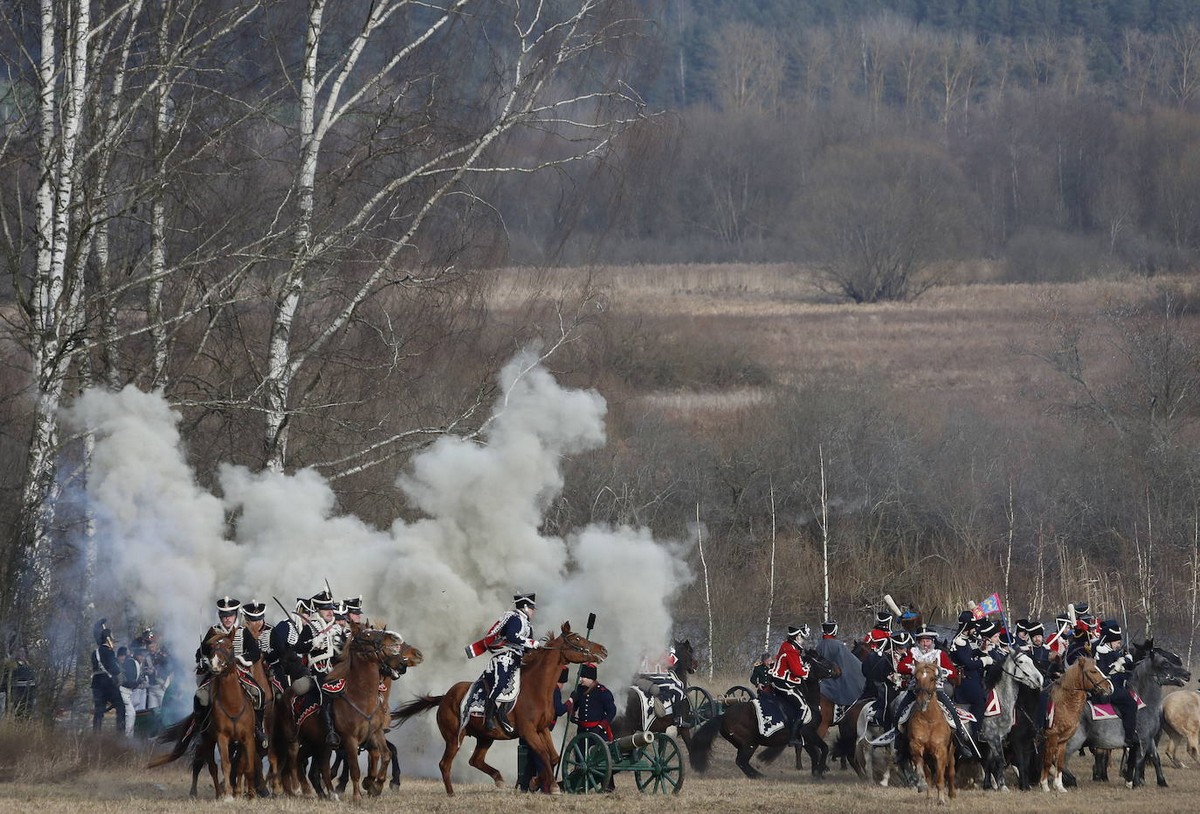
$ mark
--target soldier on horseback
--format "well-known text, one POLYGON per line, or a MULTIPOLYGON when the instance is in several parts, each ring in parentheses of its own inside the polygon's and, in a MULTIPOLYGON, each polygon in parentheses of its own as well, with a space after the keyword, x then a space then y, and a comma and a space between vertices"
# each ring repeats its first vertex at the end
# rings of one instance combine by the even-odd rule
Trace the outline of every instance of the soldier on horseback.
POLYGON ((976 637, 974 643, 963 637, 958 637, 954 640, 955 648, 952 659, 959 670, 961 680, 955 691, 955 700, 963 704, 974 717, 970 727, 973 738, 978 739, 987 704, 988 689, 984 673, 1004 663, 1008 653, 999 642, 1000 628, 996 622, 984 619, 977 622, 975 626, 976 637))
POLYGON ((890 716, 890 707, 898 688, 898 678, 895 672, 896 664, 892 656, 892 640, 889 632, 878 627, 867 634, 866 641, 868 648, 862 664, 861 670, 865 680, 862 697, 874 700, 872 724, 876 726, 889 727, 891 723, 890 716))
POLYGON ((1111 704, 1120 717, 1124 732, 1125 747, 1132 749, 1138 746, 1138 738, 1136 728, 1137 702, 1126 685, 1128 677, 1128 670, 1133 664, 1133 657, 1123 649, 1122 631, 1115 621, 1105 622, 1100 644, 1096 647, 1096 665, 1111 681, 1114 689, 1112 694, 1106 698, 1098 699, 1102 702, 1111 704))
POLYGON ((809 669, 803 657, 803 642, 811 632, 805 623, 798 626, 789 626, 786 637, 779 647, 770 676, 770 687, 792 710, 795 716, 792 727, 794 741, 798 730, 803 724, 808 705, 805 700, 802 682, 808 677, 809 669))
MULTIPOLYGON (((971 737, 963 727, 956 708, 944 689, 944 682, 957 676, 955 666, 946 652, 937 647, 937 633, 925 626, 915 634, 916 646, 909 649, 901 658, 897 666, 898 673, 911 679, 918 663, 932 663, 938 665, 940 670, 937 692, 938 701, 946 712, 950 726, 954 729, 956 742, 966 756, 978 758, 979 754, 971 737)), ((907 720, 909 711, 916 699, 915 694, 908 690, 901 700, 896 717, 898 730, 907 720)), ((909 761, 907 737, 896 737, 897 763, 902 764, 909 761)), ((960 635, 964 635, 974 624, 968 625, 960 616, 960 635)))
POLYGON ((640 671, 632 683, 639 690, 649 699, 656 699, 662 705, 661 716, 673 716, 675 705, 685 698, 685 688, 683 682, 676 673, 675 669, 678 662, 675 647, 672 646, 656 655, 643 658, 640 671))
POLYGON ((467 707, 473 709, 482 702, 486 727, 498 726, 509 737, 515 736, 516 732, 508 720, 508 712, 512 709, 520 689, 520 666, 525 650, 541 647, 542 643, 534 639, 531 622, 536 610, 535 593, 514 594, 513 608, 500 617, 488 631, 485 637, 467 648, 468 657, 474 657, 486 651, 493 655, 473 691, 467 707))
MULTIPOLYGON (((250 601, 242 607, 246 633, 258 643, 264 677, 271 658, 271 632, 273 627, 265 621, 266 604, 250 601)), ((259 685, 262 696, 255 702, 256 735, 261 749, 266 750, 267 744, 263 728, 263 722, 266 694, 273 692, 268 682, 267 686, 259 685)))
POLYGON ((1044 626, 1041 622, 1033 623, 1026 619, 1019 619, 1016 624, 1016 649, 1030 656, 1038 670, 1045 676, 1051 671, 1051 651, 1045 643, 1044 626))
MULTIPOLYGON (((345 642, 345 631, 335 618, 336 603, 329 591, 323 591, 311 597, 308 603, 314 613, 306 619, 307 624, 300 632, 296 650, 307 657, 307 665, 318 686, 331 669, 345 642)), ((326 744, 332 747, 340 746, 340 739, 333 725, 329 700, 322 692, 321 713, 326 729, 326 744)))
MULTIPOLYGON (((194 711, 199 719, 211 703, 211 675, 209 660, 212 654, 208 642, 214 636, 225 636, 233 632, 233 652, 240 670, 248 672, 256 661, 260 660, 262 656, 258 641, 254 635, 247 633, 246 628, 237 623, 242 606, 239 600, 225 596, 216 602, 218 622, 207 630, 196 653, 197 688, 194 695, 194 711)), ((267 741, 262 728, 262 693, 252 693, 256 714, 255 737, 261 745, 267 741)))

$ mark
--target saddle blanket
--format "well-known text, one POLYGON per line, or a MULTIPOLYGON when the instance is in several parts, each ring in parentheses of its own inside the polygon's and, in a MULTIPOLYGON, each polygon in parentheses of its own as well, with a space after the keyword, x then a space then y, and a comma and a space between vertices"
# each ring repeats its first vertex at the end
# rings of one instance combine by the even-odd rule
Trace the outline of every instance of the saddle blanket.
POLYGON ((653 723, 659 718, 658 711, 660 705, 656 705, 654 699, 646 694, 640 687, 635 686, 631 686, 630 689, 638 700, 640 705, 642 721, 641 731, 648 731, 653 723))
MULTIPOLYGON (((1093 721, 1101 721, 1116 718, 1120 718, 1112 704, 1106 703, 1096 703, 1088 701, 1088 703, 1093 721)), ((1146 707, 1145 703, 1138 694, 1131 691, 1131 694, 1136 702, 1138 711, 1146 707)))
MULTIPOLYGON (((757 717, 759 733, 764 738, 770 737, 786 725, 792 723, 792 717, 787 710, 787 704, 776 696, 768 693, 764 693, 751 702, 755 709, 757 717)), ((812 718, 811 711, 804 707, 801 717, 801 725, 809 723, 812 718)))
POLYGON ((831 726, 839 724, 846 716, 853 705, 854 704, 834 704, 832 714, 831 726))
POLYGON ((984 713, 985 717, 992 717, 999 716, 1002 711, 1002 706, 993 688, 988 693, 987 704, 984 713))
POLYGON ((299 726, 309 717, 319 709, 320 705, 320 695, 315 689, 305 694, 298 696, 294 696, 291 700, 291 709, 293 717, 297 726, 299 726))

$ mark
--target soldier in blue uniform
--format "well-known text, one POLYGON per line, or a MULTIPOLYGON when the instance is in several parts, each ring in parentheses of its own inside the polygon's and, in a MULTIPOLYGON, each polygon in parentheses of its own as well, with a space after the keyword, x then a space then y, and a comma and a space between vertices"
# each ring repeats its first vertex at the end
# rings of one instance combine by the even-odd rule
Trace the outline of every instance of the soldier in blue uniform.
POLYGON ((1100 643, 1096 649, 1096 662, 1098 667, 1112 682, 1114 689, 1112 695, 1099 700, 1111 704, 1121 719, 1124 731, 1125 747, 1130 748, 1138 746, 1136 727, 1137 703, 1127 687, 1128 669, 1133 663, 1132 656, 1125 652, 1123 646, 1122 631, 1116 621, 1109 621, 1105 626, 1100 643))
POLYGON ((995 665, 1002 665, 1007 656, 1007 651, 999 644, 1000 626, 991 620, 981 620, 975 624, 977 639, 975 644, 956 636, 952 658, 961 676, 961 681, 954 694, 955 701, 966 706, 976 719, 970 726, 972 737, 977 741, 984 717, 987 701, 986 670, 995 665))
POLYGON ((590 663, 581 666, 579 685, 572 694, 570 700, 572 719, 581 729, 597 733, 607 741, 614 740, 611 725, 616 715, 616 707, 614 698, 610 690, 597 681, 597 665, 590 663))
POLYGON ((94 706, 93 719, 93 731, 100 731, 104 714, 110 706, 116 710, 116 723, 118 732, 124 732, 126 723, 125 706, 119 691, 119 687, 122 675, 113 645, 112 635, 105 618, 101 618, 93 627, 94 638, 97 646, 91 655, 91 665, 92 669, 91 686, 94 706))
POLYGON ((534 639, 531 622, 536 610, 535 593, 514 594, 512 608, 491 626, 484 638, 467 647, 468 657, 474 657, 486 651, 493 655, 472 693, 468 708, 473 715, 482 704, 486 729, 497 725, 509 738, 517 734, 507 718, 520 690, 520 664, 526 650, 539 648, 543 643, 534 639))
POLYGON ((1044 677, 1051 671, 1051 652, 1045 643, 1044 626, 1040 621, 1035 623, 1025 619, 1017 620, 1017 639, 1016 648, 1030 657, 1044 677))
MULTIPOLYGON (((263 657, 257 638, 238 622, 243 609, 239 600, 225 596, 217 601, 218 622, 207 630, 196 652, 197 672, 197 688, 194 698, 194 712, 200 714, 211 702, 211 683, 212 677, 209 667, 210 649, 207 641, 215 635, 224 636, 233 633, 233 653, 240 669, 249 671, 254 663, 263 657)), ((256 737, 261 745, 266 739, 262 727, 262 709, 263 697, 252 699, 256 712, 256 737)))

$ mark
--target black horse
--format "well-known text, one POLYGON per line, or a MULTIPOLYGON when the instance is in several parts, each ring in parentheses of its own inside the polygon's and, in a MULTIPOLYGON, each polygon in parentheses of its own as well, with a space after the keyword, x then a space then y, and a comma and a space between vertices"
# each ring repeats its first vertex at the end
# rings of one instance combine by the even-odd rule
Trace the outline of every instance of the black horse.
MULTIPOLYGON (((664 732, 671 726, 675 726, 681 738, 690 751, 692 736, 691 728, 692 712, 690 703, 685 691, 683 699, 675 705, 669 715, 657 716, 650 722, 649 731, 660 733, 664 732)), ((615 737, 621 737, 643 729, 642 701, 638 690, 631 687, 627 693, 627 702, 624 712, 613 721, 612 727, 615 737)), ((676 640, 672 644, 676 661, 671 670, 686 692, 690 675, 698 670, 698 661, 689 640, 676 640)))
MULTIPOLYGON (((748 778, 758 778, 762 775, 748 762, 760 746, 766 747, 759 759, 767 763, 777 757, 791 742, 792 728, 786 725, 766 738, 759 733, 757 703, 739 703, 730 706, 721 714, 709 720, 693 733, 689 756, 693 769, 699 772, 707 771, 711 748, 718 733, 737 749, 736 764, 748 778)), ((805 650, 805 660, 809 668, 808 677, 802 682, 804 698, 811 712, 810 720, 800 728, 800 739, 810 758, 813 775, 818 778, 823 776, 827 770, 826 760, 829 749, 824 740, 816 735, 820 721, 820 680, 840 676, 840 668, 811 650, 805 650)))

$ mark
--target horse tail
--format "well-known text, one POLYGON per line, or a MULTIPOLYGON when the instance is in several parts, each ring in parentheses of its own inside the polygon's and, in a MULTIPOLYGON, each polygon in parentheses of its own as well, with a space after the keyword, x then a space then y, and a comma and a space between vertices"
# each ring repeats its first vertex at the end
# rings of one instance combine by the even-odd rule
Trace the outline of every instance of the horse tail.
POLYGON ((391 712, 391 721, 398 726, 415 716, 438 707, 446 695, 431 696, 425 695, 402 705, 391 712))
POLYGON ((710 719, 692 733, 692 742, 689 751, 689 759, 693 770, 703 773, 708 769, 709 759, 713 743, 720 729, 723 715, 719 715, 710 719))
POLYGON ((155 768, 177 760, 187 752, 199 727, 193 726, 194 720, 194 712, 179 721, 167 727, 156 739, 158 743, 175 743, 174 747, 170 753, 156 758, 148 764, 146 768, 155 768))

